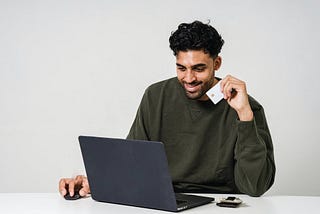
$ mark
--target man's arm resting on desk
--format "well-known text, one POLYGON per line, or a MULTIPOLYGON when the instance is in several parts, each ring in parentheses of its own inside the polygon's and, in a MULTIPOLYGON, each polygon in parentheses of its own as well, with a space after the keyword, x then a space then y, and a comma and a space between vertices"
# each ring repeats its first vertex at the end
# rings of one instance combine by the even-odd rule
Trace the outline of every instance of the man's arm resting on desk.
POLYGON ((221 90, 229 105, 237 112, 239 120, 237 122, 237 139, 234 153, 235 159, 234 175, 237 188, 243 193, 253 196, 260 196, 270 188, 273 183, 275 174, 275 168, 273 152, 273 147, 271 137, 264 113, 263 108, 260 104, 247 94, 246 86, 245 82, 238 79, 230 75, 228 75, 220 81, 221 90))
POLYGON ((235 158, 236 162, 234 171, 235 177, 235 182, 240 192, 253 196, 259 196, 266 192, 273 184, 275 175, 275 167, 272 142, 271 138, 262 106, 260 105, 253 104, 254 119, 251 121, 238 121, 237 127, 238 129, 238 133, 235 151, 235 158))

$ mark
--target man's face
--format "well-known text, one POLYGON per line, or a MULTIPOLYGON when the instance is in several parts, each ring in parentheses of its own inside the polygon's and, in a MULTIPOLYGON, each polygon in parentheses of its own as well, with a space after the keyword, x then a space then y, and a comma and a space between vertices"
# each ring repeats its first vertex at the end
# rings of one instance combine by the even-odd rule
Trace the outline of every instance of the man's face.
POLYGON ((215 79, 215 70, 219 69, 221 62, 221 57, 217 56, 214 60, 210 55, 201 50, 191 50, 189 51, 181 51, 177 53, 176 60, 176 64, 177 76, 179 81, 183 87, 188 98, 196 100, 207 100, 208 98, 205 93, 219 81, 215 79))

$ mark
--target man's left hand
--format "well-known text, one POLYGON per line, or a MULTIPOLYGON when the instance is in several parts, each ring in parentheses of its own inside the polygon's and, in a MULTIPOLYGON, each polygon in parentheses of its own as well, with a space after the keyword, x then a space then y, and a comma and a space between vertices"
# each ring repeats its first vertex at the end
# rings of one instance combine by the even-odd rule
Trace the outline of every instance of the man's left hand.
POLYGON ((228 103, 237 113, 240 121, 249 121, 253 120, 253 114, 249 101, 245 82, 242 81, 230 75, 227 75, 226 77, 222 79, 220 84, 221 90, 221 91, 224 95, 224 99, 226 99, 228 103))

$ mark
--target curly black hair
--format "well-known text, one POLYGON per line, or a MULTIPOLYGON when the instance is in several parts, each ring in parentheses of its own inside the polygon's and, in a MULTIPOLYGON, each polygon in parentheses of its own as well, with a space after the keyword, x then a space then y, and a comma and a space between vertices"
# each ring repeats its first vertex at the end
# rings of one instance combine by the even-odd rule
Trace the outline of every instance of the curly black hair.
POLYGON ((181 23, 176 31, 172 32, 170 38, 169 37, 170 47, 176 57, 179 51, 198 50, 202 50, 206 53, 209 53, 211 57, 215 58, 219 54, 224 43, 224 41, 215 28, 208 24, 205 24, 199 21, 195 21, 191 23, 181 23))

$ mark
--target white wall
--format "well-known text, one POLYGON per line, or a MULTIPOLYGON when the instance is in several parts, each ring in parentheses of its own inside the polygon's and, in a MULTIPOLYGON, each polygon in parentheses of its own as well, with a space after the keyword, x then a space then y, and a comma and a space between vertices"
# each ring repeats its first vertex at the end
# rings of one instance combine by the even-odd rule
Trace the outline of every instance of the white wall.
POLYGON ((284 0, 254 1, 245 0, 221 1, 204 0, 190 1, 172 1, 168 0, 154 1, 121 1, 65 0, 57 1, 29 0, 0 0, 0 192, 56 192, 59 177, 74 175, 84 170, 77 140, 79 134, 119 137, 125 137, 130 126, 145 88, 152 83, 175 75, 174 58, 168 46, 168 37, 180 22, 190 22, 196 19, 203 21, 210 20, 222 35, 226 42, 222 52, 223 65, 218 74, 222 77, 229 73, 247 82, 249 93, 264 105, 274 142, 277 169, 276 182, 268 194, 313 195, 320 195, 319 142, 317 135, 320 131, 318 127, 320 102, 317 93, 320 89, 319 83, 320 29, 319 1, 306 0, 302 1, 284 0))

